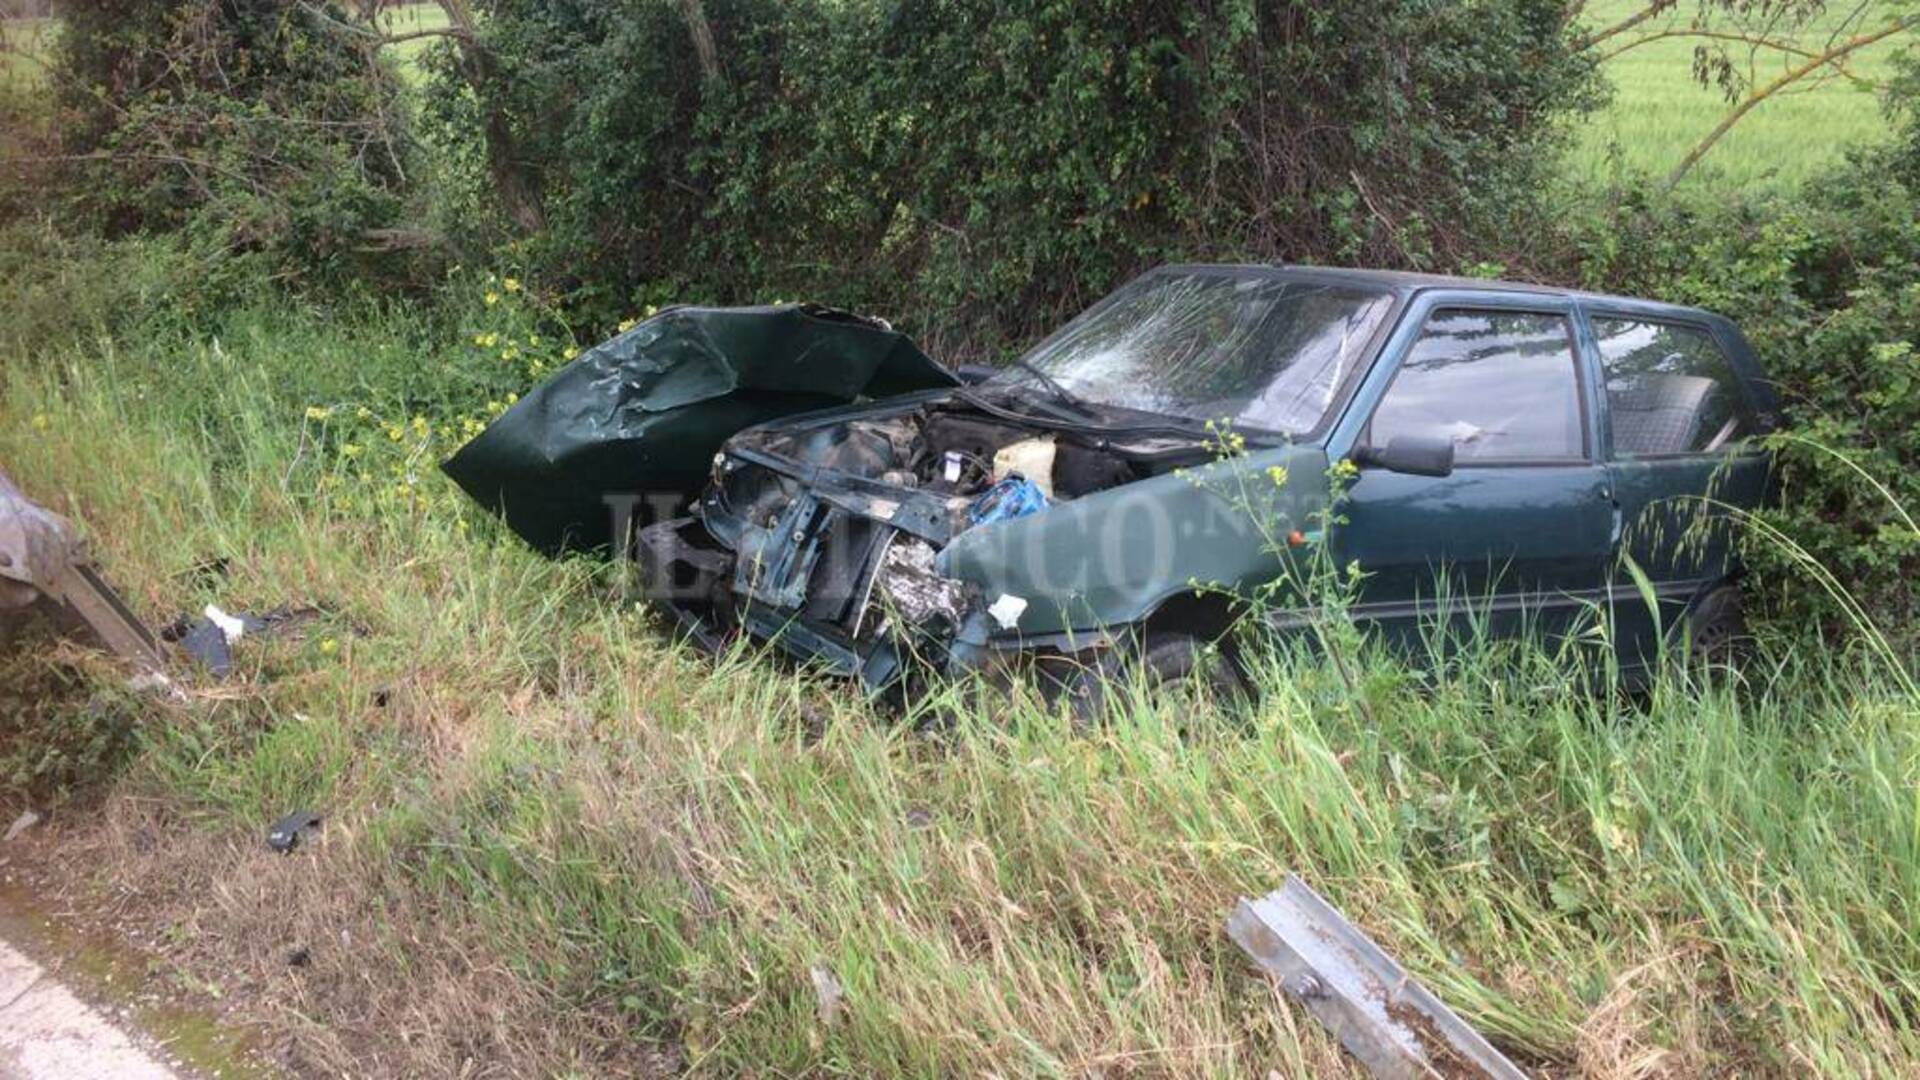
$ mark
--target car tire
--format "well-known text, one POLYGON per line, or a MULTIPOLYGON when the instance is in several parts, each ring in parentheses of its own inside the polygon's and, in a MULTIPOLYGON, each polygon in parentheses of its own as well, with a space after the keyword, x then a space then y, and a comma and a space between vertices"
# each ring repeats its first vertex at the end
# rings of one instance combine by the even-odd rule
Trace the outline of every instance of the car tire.
POLYGON ((1727 583, 1712 588, 1689 608, 1685 627, 1687 638, 1687 659, 1694 664, 1721 667, 1732 667, 1738 660, 1748 639, 1742 592, 1737 584, 1727 583))
POLYGON ((1151 689, 1183 682, 1199 671, 1212 700, 1239 708, 1253 698, 1236 660, 1224 643, 1217 648, 1188 633, 1164 631, 1148 633, 1136 649, 1119 647, 1103 650, 1098 659, 1082 667, 1067 685, 1068 697, 1075 724, 1085 729, 1101 721, 1106 711, 1109 693, 1130 679, 1142 678, 1151 689))

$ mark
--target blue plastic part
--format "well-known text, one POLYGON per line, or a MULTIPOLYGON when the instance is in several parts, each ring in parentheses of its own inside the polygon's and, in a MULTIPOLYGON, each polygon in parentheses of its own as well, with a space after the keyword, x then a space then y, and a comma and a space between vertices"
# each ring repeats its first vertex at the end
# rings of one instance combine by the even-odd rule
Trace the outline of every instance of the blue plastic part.
POLYGON ((975 526, 1025 517, 1045 510, 1049 504, 1045 495, 1038 486, 1018 473, 1010 473, 977 498, 968 510, 969 521, 975 526))

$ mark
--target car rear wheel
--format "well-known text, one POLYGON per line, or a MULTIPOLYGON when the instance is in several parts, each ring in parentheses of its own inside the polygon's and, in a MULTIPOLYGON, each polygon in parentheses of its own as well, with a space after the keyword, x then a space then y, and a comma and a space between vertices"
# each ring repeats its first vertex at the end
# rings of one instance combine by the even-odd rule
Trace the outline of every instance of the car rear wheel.
POLYGON ((1149 632, 1136 648, 1108 648, 1098 658, 1078 671, 1067 687, 1074 721, 1082 726, 1091 726, 1105 715, 1110 695, 1123 692, 1128 680, 1142 680, 1149 690, 1181 686, 1197 686, 1209 701, 1237 710, 1251 701, 1251 694, 1228 645, 1207 643, 1185 632, 1149 632))
POLYGON ((1727 583, 1716 587, 1696 601, 1689 611, 1686 626, 1688 638, 1688 659, 1697 664, 1720 667, 1733 667, 1748 640, 1742 592, 1737 584, 1727 583))

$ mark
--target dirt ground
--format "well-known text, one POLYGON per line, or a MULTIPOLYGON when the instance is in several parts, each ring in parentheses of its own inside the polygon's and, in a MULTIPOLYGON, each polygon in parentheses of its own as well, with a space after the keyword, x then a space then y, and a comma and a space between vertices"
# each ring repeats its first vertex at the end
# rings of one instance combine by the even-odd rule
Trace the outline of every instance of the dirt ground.
MULTIPOLYGON (((173 1050, 192 1071, 228 1078, 283 1075, 492 1077, 551 1073, 557 1065, 587 1075, 647 1076, 679 1071, 677 1059, 633 1056, 632 1041, 533 997, 527 980, 476 958, 483 953, 455 946, 439 913, 383 903, 357 885, 380 877, 349 865, 343 825, 328 824, 290 854, 275 853, 260 837, 212 836, 133 797, 112 797, 88 809, 64 810, 0 850, 0 909, 14 912, 19 923, 40 922, 41 953, 67 971, 87 996, 126 1010, 133 1024, 173 1050)), ((9 821, 19 808, 0 808, 9 821)))

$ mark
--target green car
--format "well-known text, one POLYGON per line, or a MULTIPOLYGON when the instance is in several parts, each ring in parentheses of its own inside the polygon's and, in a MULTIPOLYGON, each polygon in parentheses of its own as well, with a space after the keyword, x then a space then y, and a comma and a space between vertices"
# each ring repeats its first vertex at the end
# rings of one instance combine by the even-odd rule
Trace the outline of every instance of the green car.
MULTIPOLYGON (((696 638, 713 645, 744 632, 880 690, 926 668, 965 671, 1060 657, 1095 672, 1140 659, 1155 676, 1180 676, 1230 631, 1262 587, 1312 564, 1362 571, 1348 612, 1388 637, 1410 642, 1453 620, 1494 635, 1562 634, 1606 612, 1623 668, 1644 669, 1670 634, 1712 647, 1740 630, 1738 568, 1725 524, 1727 509, 1757 507, 1768 493, 1768 464, 1753 438, 1774 426, 1776 402, 1740 332, 1726 319, 1692 308, 1527 285, 1387 272, 1296 267, 1175 265, 1133 279, 1006 367, 974 380, 903 362, 897 341, 868 342, 896 392, 883 396, 840 387, 841 406, 707 432, 723 442, 685 513, 658 499, 630 533, 652 595, 696 638)), ((1299 620, 1282 590, 1254 609, 1282 629, 1299 620)), ((510 514, 513 495, 464 477, 469 490, 510 514)), ((788 378, 799 359, 783 354, 774 366, 788 378)))

